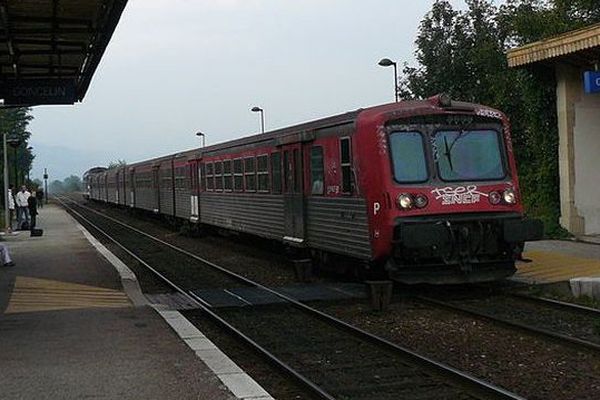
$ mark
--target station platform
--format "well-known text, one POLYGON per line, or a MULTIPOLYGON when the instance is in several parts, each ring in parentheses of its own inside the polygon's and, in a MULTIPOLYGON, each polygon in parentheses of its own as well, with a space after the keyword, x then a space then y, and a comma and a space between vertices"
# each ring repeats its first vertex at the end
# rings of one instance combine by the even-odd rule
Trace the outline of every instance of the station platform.
POLYGON ((234 364, 176 311, 161 309, 144 303, 142 293, 130 288, 125 292, 123 286, 124 273, 97 250, 102 245, 87 238, 82 227, 60 207, 51 204, 40 210, 38 225, 45 230, 43 237, 30 237, 28 231, 4 236, 1 242, 8 246, 16 267, 0 267, 0 398, 4 400, 15 399, 79 399, 83 398, 130 399, 268 399, 272 398, 234 364))
POLYGON ((517 266, 518 270, 514 279, 530 283, 554 283, 579 278, 593 278, 600 277, 600 244, 563 240, 558 241, 543 241, 526 243, 524 258, 532 261, 527 263, 519 262, 517 266))

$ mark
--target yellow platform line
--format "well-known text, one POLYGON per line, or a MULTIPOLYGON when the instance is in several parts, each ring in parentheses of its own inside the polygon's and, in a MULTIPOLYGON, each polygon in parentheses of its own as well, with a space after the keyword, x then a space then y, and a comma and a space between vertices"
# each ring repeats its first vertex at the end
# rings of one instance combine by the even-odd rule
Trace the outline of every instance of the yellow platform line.
POLYGON ((118 308, 131 306, 129 299, 124 293, 116 290, 85 285, 51 280, 18 276, 5 313, 17 313, 88 308, 118 308))
POLYGON ((517 277, 522 277, 534 280, 538 282, 549 283, 563 281, 579 277, 593 277, 600 276, 600 260, 570 256, 563 253, 548 251, 532 251, 524 254, 524 257, 532 260, 532 262, 518 265, 517 277))

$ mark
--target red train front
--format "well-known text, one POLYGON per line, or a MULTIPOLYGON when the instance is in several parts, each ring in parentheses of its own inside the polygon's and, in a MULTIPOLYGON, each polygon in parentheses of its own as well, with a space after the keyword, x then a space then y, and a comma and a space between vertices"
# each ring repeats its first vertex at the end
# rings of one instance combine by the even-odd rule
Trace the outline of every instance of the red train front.
POLYGON ((382 264, 394 279, 409 283, 447 283, 497 280, 514 274, 516 260, 522 250, 523 242, 542 238, 542 229, 540 221, 524 219, 508 120, 501 112, 473 104, 454 102, 443 94, 425 101, 407 102, 366 110, 358 116, 355 140, 356 175, 368 204, 373 261, 382 264))

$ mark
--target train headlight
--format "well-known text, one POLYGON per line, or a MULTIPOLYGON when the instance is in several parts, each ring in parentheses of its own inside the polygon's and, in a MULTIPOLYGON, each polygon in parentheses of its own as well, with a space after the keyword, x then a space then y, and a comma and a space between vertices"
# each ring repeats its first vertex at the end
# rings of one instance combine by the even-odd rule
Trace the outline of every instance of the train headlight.
POLYGON ((510 204, 516 204, 517 201, 515 191, 511 188, 507 189, 503 192, 503 199, 505 203, 510 204))
POLYGON ((495 191, 494 191, 489 194, 489 200, 492 205, 499 205, 502 200, 502 196, 499 192, 495 191))
POLYGON ((416 207, 419 208, 425 208, 428 204, 428 199, 425 195, 421 194, 420 194, 415 197, 415 201, 414 202, 416 207))
POLYGON ((408 210, 412 208, 413 206, 413 199, 411 195, 407 194, 400 194, 398 197, 398 205, 403 209, 408 210))

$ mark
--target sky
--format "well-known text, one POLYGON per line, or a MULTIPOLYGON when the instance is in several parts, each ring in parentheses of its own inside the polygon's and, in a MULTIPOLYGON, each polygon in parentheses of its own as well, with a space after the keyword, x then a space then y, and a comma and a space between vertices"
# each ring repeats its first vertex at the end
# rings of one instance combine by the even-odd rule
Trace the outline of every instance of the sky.
MULTIPOLYGON (((41 178, 44 168, 48 169, 51 180, 81 174, 88 168, 118 160, 133 162, 201 146, 195 132, 204 131, 208 145, 256 133, 260 128, 259 114, 250 112, 251 107, 260 106, 265 110, 266 130, 273 129, 352 110, 393 101, 393 68, 378 67, 377 63, 383 56, 401 62, 414 60, 414 43, 419 23, 434 0, 403 1, 398 0, 198 0, 130 0, 83 102, 72 106, 46 106, 34 108, 31 144, 36 155, 31 177, 41 178)), ((453 5, 463 7, 462 0, 454 0, 453 5)))

